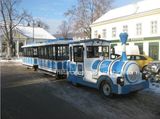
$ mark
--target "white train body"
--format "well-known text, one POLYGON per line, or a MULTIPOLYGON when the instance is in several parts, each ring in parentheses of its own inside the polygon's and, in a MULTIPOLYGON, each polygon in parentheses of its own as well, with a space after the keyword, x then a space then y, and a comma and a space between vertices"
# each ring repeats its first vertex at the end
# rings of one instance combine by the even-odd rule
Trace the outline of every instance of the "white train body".
MULTIPOLYGON (((109 96, 114 93, 117 94, 126 94, 147 88, 149 87, 149 82, 146 80, 142 79, 142 75, 140 71, 139 67, 136 62, 124 60, 123 59, 111 60, 110 57, 110 42, 109 42, 105 40, 93 39, 94 40, 89 40, 79 41, 73 43, 69 45, 70 49, 70 59, 68 62, 68 67, 67 80, 72 82, 74 84, 80 84, 91 87, 99 89, 105 96, 109 96), (102 50, 105 49, 106 51, 102 50)), ((122 59, 123 57, 123 52, 122 54, 122 59)))

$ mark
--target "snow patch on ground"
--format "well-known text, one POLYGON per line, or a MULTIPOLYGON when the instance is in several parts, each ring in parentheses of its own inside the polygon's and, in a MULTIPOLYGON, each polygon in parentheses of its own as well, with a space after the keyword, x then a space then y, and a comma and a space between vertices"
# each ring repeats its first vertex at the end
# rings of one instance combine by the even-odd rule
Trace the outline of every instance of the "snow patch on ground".
POLYGON ((16 59, 12 60, 0 59, 0 62, 15 62, 19 63, 17 62, 22 63, 22 59, 16 59))

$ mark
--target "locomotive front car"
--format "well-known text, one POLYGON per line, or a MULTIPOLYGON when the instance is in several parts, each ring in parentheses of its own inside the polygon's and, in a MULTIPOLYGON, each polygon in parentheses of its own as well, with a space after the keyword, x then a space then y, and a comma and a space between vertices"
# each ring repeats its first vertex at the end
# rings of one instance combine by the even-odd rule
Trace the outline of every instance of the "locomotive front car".
POLYGON ((70 40, 55 40, 55 41, 47 43, 42 43, 44 44, 39 45, 38 50, 38 63, 39 69, 43 71, 45 73, 49 74, 53 75, 51 74, 56 74, 57 79, 58 78, 65 77, 66 75, 66 69, 67 61, 69 58, 69 43, 72 41, 70 40))
POLYGON ((92 40, 77 42, 70 44, 70 59, 68 63, 68 75, 67 79, 73 83, 74 85, 76 84, 80 84, 91 87, 99 89, 100 93, 104 96, 110 97, 113 94, 129 94, 127 93, 138 91, 149 87, 149 83, 147 80, 143 80, 142 77, 142 73, 141 75, 140 69, 136 62, 130 61, 127 60, 127 58, 125 50, 125 46, 127 39, 128 35, 126 33, 122 33, 120 36, 123 47, 123 51, 122 54, 121 59, 111 60, 110 57, 110 43, 105 40, 96 39, 92 40))
POLYGON ((30 67, 34 68, 34 70, 37 70, 38 66, 38 46, 35 44, 31 44, 33 45, 28 45, 22 46, 23 50, 23 54, 22 63, 27 66, 30 67))

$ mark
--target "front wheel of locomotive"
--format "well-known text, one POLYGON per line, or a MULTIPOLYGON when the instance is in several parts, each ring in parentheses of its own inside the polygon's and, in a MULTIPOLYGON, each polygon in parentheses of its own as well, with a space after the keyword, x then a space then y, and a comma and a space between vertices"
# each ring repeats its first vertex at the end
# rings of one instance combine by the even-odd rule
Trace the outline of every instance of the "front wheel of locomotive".
POLYGON ((112 97, 113 95, 111 85, 106 81, 102 82, 102 83, 100 87, 100 91, 99 89, 101 95, 104 97, 112 97))

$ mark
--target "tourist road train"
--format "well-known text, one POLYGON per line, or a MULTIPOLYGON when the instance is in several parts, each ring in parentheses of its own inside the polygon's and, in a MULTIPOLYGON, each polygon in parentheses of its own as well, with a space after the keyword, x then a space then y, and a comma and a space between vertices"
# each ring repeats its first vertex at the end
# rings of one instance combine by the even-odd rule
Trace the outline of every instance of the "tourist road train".
POLYGON ((92 39, 75 41, 71 40, 67 41, 68 40, 56 40, 49 43, 45 43, 29 45, 23 46, 24 50, 23 64, 34 67, 35 71, 37 68, 46 72, 55 73, 58 77, 62 76, 66 76, 66 79, 74 85, 79 84, 98 89, 103 96, 110 97, 114 94, 127 94, 131 92, 135 92, 149 87, 149 81, 142 74, 139 67, 136 62, 127 60, 126 51, 125 52, 126 42, 128 37, 128 33, 121 33, 120 38, 123 47, 122 54, 121 58, 113 59, 115 57, 114 52, 111 52, 111 42, 106 40, 100 39, 92 39))

